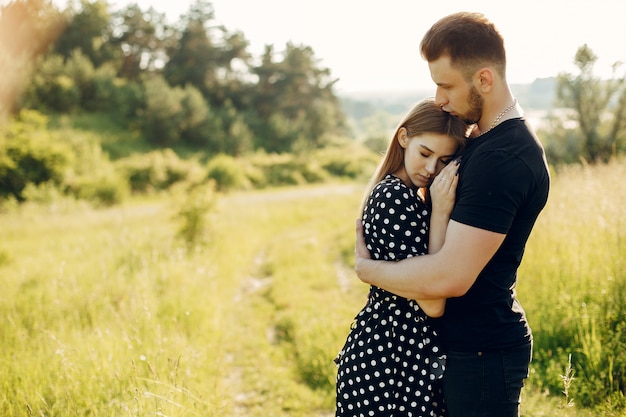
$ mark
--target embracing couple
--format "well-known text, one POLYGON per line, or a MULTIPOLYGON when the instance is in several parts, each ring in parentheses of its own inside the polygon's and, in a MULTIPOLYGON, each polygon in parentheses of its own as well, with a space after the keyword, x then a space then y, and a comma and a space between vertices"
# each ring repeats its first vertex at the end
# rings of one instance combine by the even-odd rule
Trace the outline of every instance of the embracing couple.
POLYGON ((532 335, 523 310, 516 297, 517 273, 528 237, 548 197, 550 177, 542 145, 524 119, 522 109, 513 96, 506 79, 506 57, 503 39, 494 25, 481 14, 461 12, 442 18, 427 31, 419 46, 437 89, 434 98, 418 102, 399 124, 366 193, 362 207, 362 219, 358 220, 355 269, 360 280, 371 285, 367 303, 356 317, 338 358, 336 416, 519 417, 520 396, 532 356, 532 335))

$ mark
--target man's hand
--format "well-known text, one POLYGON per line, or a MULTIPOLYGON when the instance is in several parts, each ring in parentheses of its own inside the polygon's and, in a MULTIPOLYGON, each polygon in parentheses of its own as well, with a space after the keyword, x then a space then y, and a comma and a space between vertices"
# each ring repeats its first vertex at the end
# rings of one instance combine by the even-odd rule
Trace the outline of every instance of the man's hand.
POLYGON ((360 280, 367 283, 364 279, 362 272, 363 264, 366 264, 371 258, 369 251, 367 248, 364 237, 362 220, 357 218, 356 225, 356 233, 355 256, 355 271, 360 280))

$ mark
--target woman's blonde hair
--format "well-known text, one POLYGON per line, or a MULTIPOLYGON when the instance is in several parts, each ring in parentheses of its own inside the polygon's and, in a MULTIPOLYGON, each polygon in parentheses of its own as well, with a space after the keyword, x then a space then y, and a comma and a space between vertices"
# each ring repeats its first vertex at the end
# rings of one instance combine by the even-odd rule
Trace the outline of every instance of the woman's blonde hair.
POLYGON ((399 144, 399 132, 401 128, 406 128, 409 139, 427 133, 447 135, 456 140, 459 146, 459 150, 463 148, 467 139, 468 125, 460 119, 447 113, 435 104, 434 98, 426 98, 414 105, 404 117, 397 127, 385 153, 384 157, 371 178, 360 208, 361 214, 368 200, 372 189, 387 175, 396 172, 404 166, 404 155, 405 149, 399 144))

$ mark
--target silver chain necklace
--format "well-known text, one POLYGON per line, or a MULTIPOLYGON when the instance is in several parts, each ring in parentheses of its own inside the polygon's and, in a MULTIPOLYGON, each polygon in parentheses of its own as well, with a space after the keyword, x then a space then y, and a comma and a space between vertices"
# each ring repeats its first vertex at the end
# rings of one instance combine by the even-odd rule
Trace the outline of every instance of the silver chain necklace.
POLYGON ((516 106, 517 102, 517 98, 514 98, 513 103, 506 108, 498 115, 489 128, 485 131, 480 133, 478 136, 481 136, 487 133, 497 126, 498 122, 502 119, 503 116, 516 106))

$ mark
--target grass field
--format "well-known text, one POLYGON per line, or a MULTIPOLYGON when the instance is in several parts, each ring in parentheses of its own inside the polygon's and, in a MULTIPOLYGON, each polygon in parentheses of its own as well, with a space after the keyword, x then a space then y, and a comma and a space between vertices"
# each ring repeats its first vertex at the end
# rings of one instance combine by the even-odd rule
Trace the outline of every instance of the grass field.
MULTIPOLYGON (((364 184, 339 184, 219 195, 198 244, 190 246, 177 235, 181 227, 180 211, 188 201, 174 194, 135 200, 122 206, 99 210, 64 200, 50 206, 5 207, 0 217, 0 313, 4 323, 0 328, 0 416, 330 416, 334 413, 334 355, 341 348, 352 318, 363 304, 368 289, 356 279, 352 270, 354 223, 364 184)), ((570 168, 556 174, 550 200, 532 235, 520 277, 519 294, 535 333, 537 359, 523 401, 522 416, 626 416, 623 408, 624 354, 615 348, 626 345, 624 315, 626 232, 623 208, 626 204, 626 164, 622 162, 599 167, 570 168), (574 375, 567 396, 561 393, 569 354, 573 354, 574 375), (590 407, 583 407, 596 392, 608 392, 590 407)))

